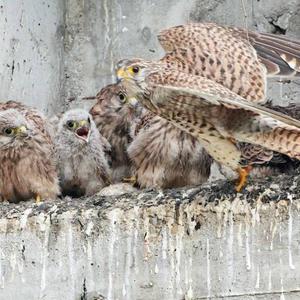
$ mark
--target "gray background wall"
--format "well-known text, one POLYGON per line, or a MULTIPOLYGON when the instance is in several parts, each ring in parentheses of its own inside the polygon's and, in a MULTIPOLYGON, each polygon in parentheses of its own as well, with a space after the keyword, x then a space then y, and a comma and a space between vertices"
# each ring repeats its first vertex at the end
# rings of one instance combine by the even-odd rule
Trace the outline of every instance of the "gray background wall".
MULTIPOLYGON (((191 21, 212 21, 220 23, 287 35, 300 39, 300 0, 294 0, 159 0, 48 0, 43 1, 23 0, 0 0, 0 34, 2 42, 0 49, 0 100, 18 99, 51 113, 61 111, 70 106, 90 106, 91 102, 81 102, 82 97, 94 95, 104 85, 113 81, 114 63, 121 58, 137 56, 147 58, 159 58, 163 53, 156 39, 156 35, 162 28, 191 21)), ((281 84, 276 81, 269 83, 270 92, 269 97, 282 104, 292 101, 299 101, 300 80, 291 83, 281 84)))

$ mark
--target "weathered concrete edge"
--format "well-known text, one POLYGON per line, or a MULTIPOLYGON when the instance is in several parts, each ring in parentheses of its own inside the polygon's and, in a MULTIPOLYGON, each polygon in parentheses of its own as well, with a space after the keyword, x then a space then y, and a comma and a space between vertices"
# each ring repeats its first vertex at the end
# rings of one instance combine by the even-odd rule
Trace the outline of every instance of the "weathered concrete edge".
POLYGON ((26 216, 26 222, 33 218, 47 215, 51 216, 51 223, 54 223, 66 214, 70 214, 73 223, 79 222, 83 215, 87 219, 98 219, 109 220, 113 211, 126 215, 123 225, 139 217, 144 219, 146 214, 156 219, 155 226, 159 226, 159 221, 172 220, 173 224, 186 221, 190 218, 202 222, 206 219, 205 214, 212 213, 218 215, 230 211, 237 217, 244 217, 249 214, 257 213, 268 214, 271 210, 276 212, 274 216, 284 218, 290 204, 298 212, 300 208, 300 175, 281 175, 277 177, 258 180, 251 180, 242 193, 236 193, 231 182, 221 180, 197 187, 162 191, 152 190, 147 190, 115 196, 103 196, 95 195, 88 198, 73 199, 67 198, 54 200, 36 204, 32 201, 22 202, 18 204, 4 203, 0 210, 0 220, 7 223, 7 226, 0 226, 0 232, 2 229, 9 230, 10 220, 15 222, 12 230, 16 230, 15 221, 19 220, 21 230, 26 216), (133 213, 133 219, 129 220, 130 213, 133 213), (185 214, 183 220, 181 214, 185 214))

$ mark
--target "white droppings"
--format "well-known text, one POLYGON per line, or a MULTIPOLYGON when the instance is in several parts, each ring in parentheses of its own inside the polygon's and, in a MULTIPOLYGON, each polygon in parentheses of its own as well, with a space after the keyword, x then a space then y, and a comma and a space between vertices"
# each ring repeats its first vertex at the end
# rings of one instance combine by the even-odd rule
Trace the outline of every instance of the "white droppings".
POLYGON ((232 280, 233 276, 233 271, 234 273, 233 266, 234 262, 233 251, 234 230, 233 221, 233 214, 231 211, 228 215, 229 223, 229 228, 228 247, 228 267, 228 271, 230 280, 232 280))
POLYGON ((272 291, 272 269, 273 268, 269 267, 268 280, 268 290, 271 291, 272 291))
POLYGON ((182 237, 181 233, 178 232, 176 236, 176 257, 175 274, 177 290, 177 294, 182 295, 183 293, 181 285, 181 273, 180 269, 181 261, 182 243, 182 237))
POLYGON ((256 283, 255 288, 258 289, 260 288, 260 269, 258 265, 257 269, 256 278, 256 283))
POLYGON ((130 30, 126 27, 123 27, 121 31, 122 31, 122 33, 128 32, 130 30))
MULTIPOLYGON (((126 299, 130 300, 134 297, 131 297, 131 274, 132 258, 132 254, 131 256, 132 250, 132 238, 127 237, 127 246, 125 258, 125 269, 123 283, 123 294, 124 298, 126 295, 126 299)), ((131 229, 131 233, 135 232, 134 231, 134 224, 131 223, 130 225, 131 229)))
POLYGON ((155 274, 158 274, 159 273, 159 269, 157 264, 155 264, 155 266, 154 270, 155 274))
POLYGON ((86 250, 87 256, 88 261, 89 263, 93 261, 93 252, 92 245, 90 239, 88 239, 87 244, 86 250))
POLYGON ((211 283, 210 266, 210 248, 209 239, 207 239, 206 242, 206 255, 207 271, 207 297, 210 297, 211 293, 211 283))
POLYGON ((109 300, 113 300, 114 298, 113 287, 114 267, 115 262, 114 255, 114 251, 116 239, 117 238, 116 233, 116 223, 118 219, 118 214, 116 210, 113 210, 110 214, 109 219, 111 220, 110 227, 110 232, 111 232, 109 240, 109 251, 108 256, 109 254, 108 261, 108 290, 107 299, 109 300))
POLYGON ((20 219, 20 229, 22 230, 26 227, 27 221, 29 215, 32 211, 32 208, 28 208, 28 210, 27 208, 21 216, 20 219))
POLYGON ((249 243, 249 239, 248 235, 246 235, 245 242, 246 246, 245 244, 246 252, 246 268, 248 271, 251 270, 251 259, 250 254, 249 243))
POLYGON ((12 252, 9 259, 11 270, 11 276, 9 280, 11 282, 13 282, 15 275, 15 271, 17 260, 16 256, 16 252, 14 251, 12 251, 12 252))
POLYGON ((69 274, 70 280, 69 280, 71 288, 71 294, 75 296, 75 283, 74 274, 76 274, 76 270, 74 270, 74 266, 76 266, 76 264, 74 258, 74 248, 72 224, 71 222, 68 222, 67 229, 67 236, 68 240, 67 242, 68 254, 69 270, 69 274))
POLYGON ((87 236, 91 236, 94 225, 94 224, 92 221, 88 223, 86 228, 85 232, 87 236))
POLYGON ((163 260, 166 260, 167 258, 167 252, 168 242, 166 228, 165 226, 162 231, 162 256, 163 260))
POLYGON ((44 292, 46 288, 46 274, 48 258, 49 254, 48 249, 49 242, 50 226, 50 218, 48 215, 45 220, 44 218, 44 222, 42 222, 41 221, 40 226, 43 230, 42 230, 44 233, 44 238, 41 251, 41 259, 42 269, 40 287, 40 297, 41 299, 45 297, 44 292))
POLYGON ((293 265, 292 248, 292 243, 293 225, 293 217, 291 211, 291 209, 293 201, 291 196, 289 194, 288 196, 290 201, 289 210, 288 230, 288 249, 289 265, 290 269, 294 270, 295 268, 294 263, 293 265))

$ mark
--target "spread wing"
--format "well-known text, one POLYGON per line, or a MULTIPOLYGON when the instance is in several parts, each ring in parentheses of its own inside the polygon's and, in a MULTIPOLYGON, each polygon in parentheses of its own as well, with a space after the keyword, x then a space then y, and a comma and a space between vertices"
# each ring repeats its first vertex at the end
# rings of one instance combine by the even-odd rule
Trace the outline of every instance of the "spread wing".
POLYGON ((221 26, 213 23, 189 23, 191 24, 182 25, 174 27, 161 31, 158 36, 158 40, 166 52, 174 51, 179 48, 193 48, 198 47, 207 52, 207 61, 214 56, 220 56, 223 58, 231 56, 247 55, 249 59, 253 57, 255 51, 260 62, 266 67, 268 76, 300 76, 300 41, 289 38, 285 36, 266 33, 260 33, 237 28, 221 26), (226 53, 227 49, 232 49, 231 53, 226 53), (237 51, 241 48, 243 52, 237 51))
MULTIPOLYGON (((266 107, 260 106, 246 101, 237 95, 218 85, 209 85, 204 81, 205 84, 201 85, 202 77, 172 72, 171 84, 152 83, 152 87, 151 92, 148 96, 148 101, 152 103, 147 107, 154 112, 171 121, 175 124, 180 124, 181 129, 194 127, 198 128, 203 126, 196 121, 202 119, 202 123, 208 123, 220 133, 225 138, 260 145, 268 149, 283 153, 296 158, 300 158, 300 121, 294 119, 279 112, 274 111, 266 107)), ((161 78, 168 78, 168 74, 163 74, 161 78)), ((169 80, 165 79, 165 83, 169 80)))

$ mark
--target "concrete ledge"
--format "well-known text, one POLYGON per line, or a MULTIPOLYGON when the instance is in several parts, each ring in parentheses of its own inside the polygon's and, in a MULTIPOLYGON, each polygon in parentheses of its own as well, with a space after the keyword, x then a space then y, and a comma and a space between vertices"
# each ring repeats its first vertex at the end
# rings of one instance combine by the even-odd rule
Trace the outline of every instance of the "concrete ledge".
POLYGON ((69 199, 46 202, 38 206, 31 202, 16 205, 3 203, 0 213, 0 299, 174 299, 201 299, 205 298, 222 299, 297 299, 300 295, 300 260, 299 175, 293 176, 282 176, 249 184, 245 192, 237 195, 230 184, 221 181, 198 188, 183 190, 137 192, 114 197, 96 197, 74 200, 69 199))

